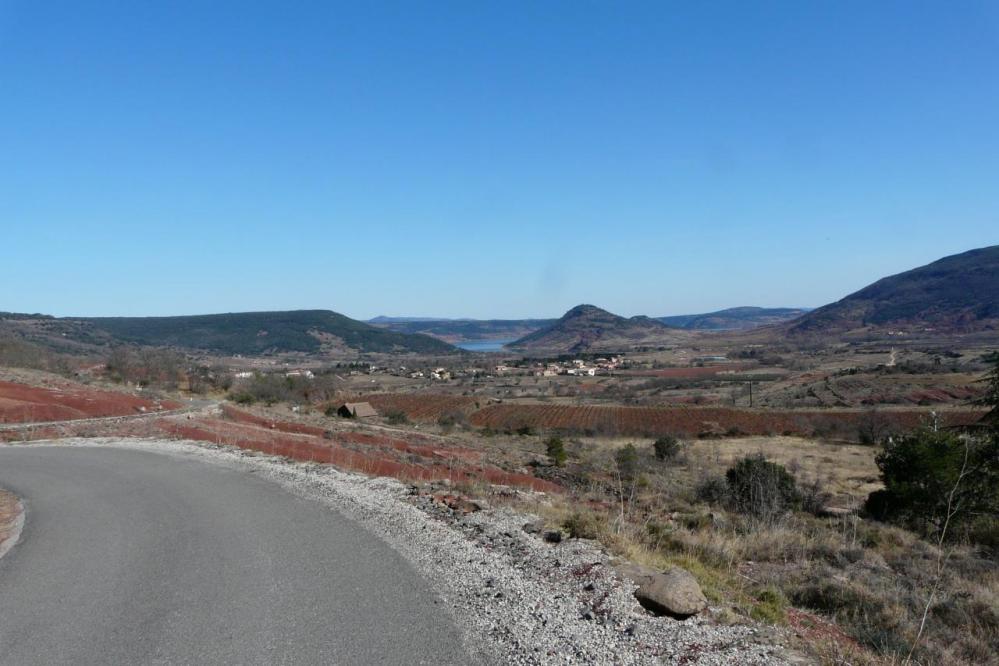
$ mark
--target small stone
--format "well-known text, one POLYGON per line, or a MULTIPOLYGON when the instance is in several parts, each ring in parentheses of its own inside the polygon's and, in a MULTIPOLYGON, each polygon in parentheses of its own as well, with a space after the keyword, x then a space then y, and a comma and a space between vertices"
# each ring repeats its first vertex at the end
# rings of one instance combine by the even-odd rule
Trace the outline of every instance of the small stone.
POLYGON ((551 543, 560 543, 563 537, 561 531, 553 530, 549 531, 545 531, 543 535, 544 541, 551 543))

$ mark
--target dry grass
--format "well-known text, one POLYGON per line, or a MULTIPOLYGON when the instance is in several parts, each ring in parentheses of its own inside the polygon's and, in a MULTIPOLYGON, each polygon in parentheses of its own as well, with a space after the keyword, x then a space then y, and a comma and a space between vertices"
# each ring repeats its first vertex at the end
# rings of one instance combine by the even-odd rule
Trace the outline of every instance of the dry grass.
MULTIPOLYGON (((791 623, 807 650, 821 663, 884 666, 902 663, 914 640, 931 583, 931 573, 938 549, 910 532, 852 516, 822 518, 796 511, 773 523, 765 524, 698 501, 693 491, 703 474, 721 474, 740 457, 759 453, 796 471, 799 481, 819 477, 836 496, 836 503, 854 506, 877 487, 876 448, 828 443, 791 437, 748 437, 690 443, 678 461, 666 464, 652 459, 650 443, 637 443, 643 456, 642 474, 636 482, 636 499, 622 507, 613 472, 614 452, 630 440, 588 440, 568 444, 575 457, 566 474, 587 481, 577 485, 575 497, 554 499, 529 507, 553 525, 603 542, 615 554, 652 567, 681 566, 694 573, 714 607, 716 618, 730 622, 732 617, 785 624, 789 605, 813 612, 819 628, 791 623)), ((922 646, 916 651, 914 664, 999 664, 999 572, 994 561, 972 547, 960 546, 953 551, 941 594, 932 608, 922 646)))
POLYGON ((763 437, 727 438, 723 440, 702 440, 693 442, 690 446, 690 455, 697 457, 716 471, 723 472, 737 460, 750 455, 761 454, 769 460, 784 465, 800 479, 820 479, 827 491, 832 493, 840 500, 852 500, 851 507, 866 498, 869 493, 882 487, 875 462, 876 448, 871 446, 832 443, 820 440, 795 437, 776 436, 763 437))

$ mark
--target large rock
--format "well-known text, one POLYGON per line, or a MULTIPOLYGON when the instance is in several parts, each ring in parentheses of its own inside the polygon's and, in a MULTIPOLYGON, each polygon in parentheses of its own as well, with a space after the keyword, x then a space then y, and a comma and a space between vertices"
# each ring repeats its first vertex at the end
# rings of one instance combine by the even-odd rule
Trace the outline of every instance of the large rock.
POLYGON ((678 619, 685 619, 702 611, 707 607, 707 601, 694 577, 687 571, 678 567, 672 567, 662 572, 637 565, 630 564, 620 567, 622 573, 631 578, 639 586, 634 595, 641 605, 655 614, 668 616, 678 619))

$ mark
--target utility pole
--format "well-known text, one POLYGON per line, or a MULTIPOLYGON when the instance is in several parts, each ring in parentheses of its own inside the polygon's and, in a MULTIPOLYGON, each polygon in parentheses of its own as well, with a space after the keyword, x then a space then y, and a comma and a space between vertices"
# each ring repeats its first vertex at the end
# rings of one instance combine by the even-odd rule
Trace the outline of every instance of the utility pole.
POLYGON ((751 379, 749 382, 749 405, 751 409, 753 406, 753 390, 752 392, 753 383, 751 379))

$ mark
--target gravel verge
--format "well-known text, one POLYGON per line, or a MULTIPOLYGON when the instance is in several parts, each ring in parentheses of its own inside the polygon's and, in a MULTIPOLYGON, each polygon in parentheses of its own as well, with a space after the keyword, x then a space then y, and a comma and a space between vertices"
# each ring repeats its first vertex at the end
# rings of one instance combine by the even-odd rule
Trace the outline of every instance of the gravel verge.
POLYGON ((101 438, 33 442, 29 445, 113 446, 197 457, 206 462, 237 467, 275 481, 298 495, 318 501, 350 517, 389 543, 435 586, 464 635, 469 651, 487 664, 780 664, 800 661, 781 646, 781 635, 773 629, 742 625, 722 626, 700 616, 683 621, 649 615, 633 598, 634 584, 615 574, 607 553, 591 541, 568 539, 554 545, 524 531, 523 526, 535 518, 506 509, 487 509, 465 515, 451 510, 397 480, 342 472, 328 465, 291 462, 230 447, 164 440, 101 438))

